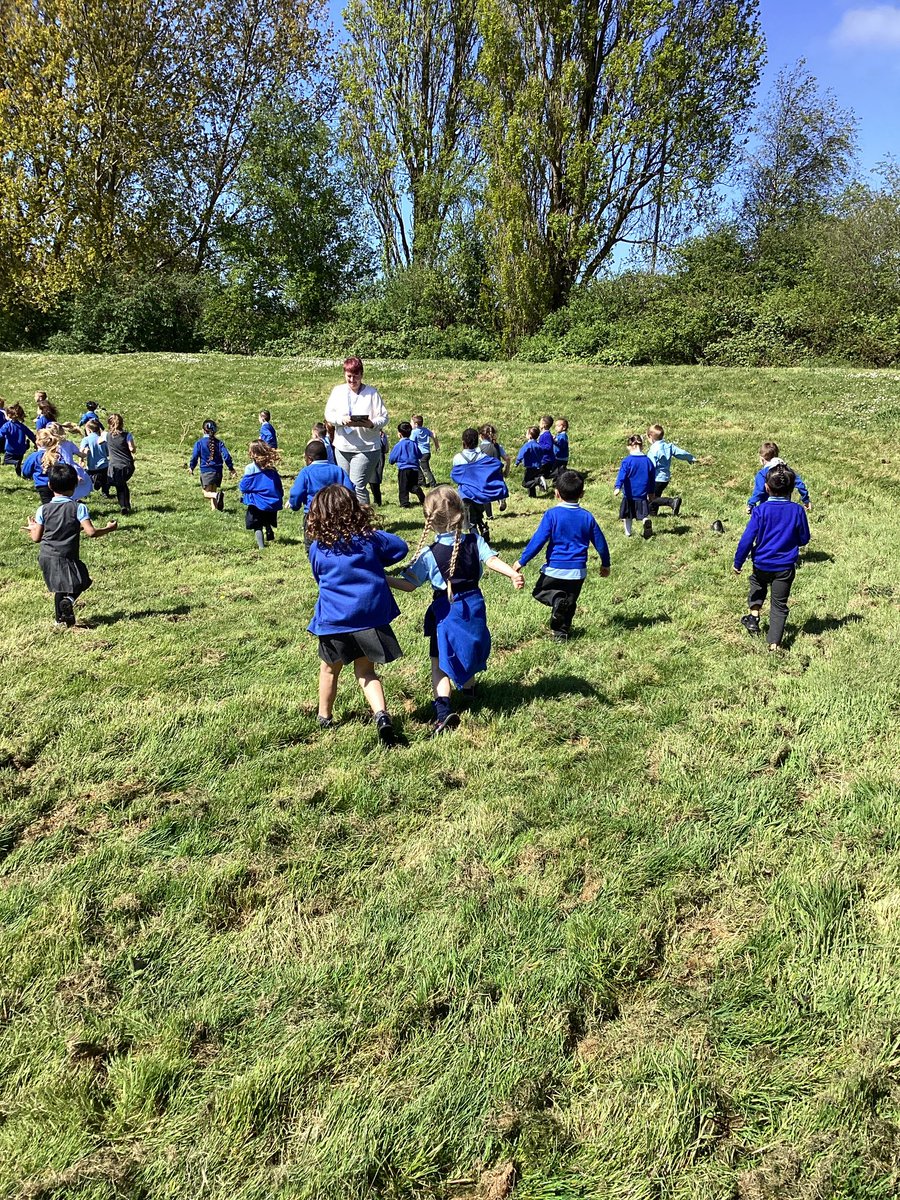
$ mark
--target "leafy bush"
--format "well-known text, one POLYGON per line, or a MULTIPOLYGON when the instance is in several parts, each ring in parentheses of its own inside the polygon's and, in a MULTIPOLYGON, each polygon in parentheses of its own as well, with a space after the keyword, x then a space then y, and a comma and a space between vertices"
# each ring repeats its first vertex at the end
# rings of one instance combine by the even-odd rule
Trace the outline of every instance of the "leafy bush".
POLYGON ((75 295, 63 303, 55 315, 60 327, 46 341, 46 349, 66 353, 119 353, 166 350, 189 351, 200 347, 197 329, 203 301, 204 283, 192 276, 166 276, 144 280, 114 279, 75 295))

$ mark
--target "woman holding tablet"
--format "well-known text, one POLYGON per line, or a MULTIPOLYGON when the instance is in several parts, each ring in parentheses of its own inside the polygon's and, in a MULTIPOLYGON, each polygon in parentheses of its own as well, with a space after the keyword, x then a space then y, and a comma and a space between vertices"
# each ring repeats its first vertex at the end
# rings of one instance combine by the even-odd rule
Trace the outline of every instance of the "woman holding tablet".
POLYGON ((343 363, 345 383, 333 388, 326 405, 324 418, 335 430, 333 444, 337 465, 346 471, 352 482, 360 503, 370 504, 368 485, 374 480, 381 456, 380 432, 388 420, 388 413, 377 389, 362 383, 363 363, 357 356, 350 356, 343 363))

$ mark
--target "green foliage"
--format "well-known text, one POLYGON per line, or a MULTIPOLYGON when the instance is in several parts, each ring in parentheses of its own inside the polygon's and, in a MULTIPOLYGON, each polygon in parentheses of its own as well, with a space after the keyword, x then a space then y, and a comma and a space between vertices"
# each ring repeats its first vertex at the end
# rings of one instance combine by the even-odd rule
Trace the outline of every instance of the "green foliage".
POLYGON ((173 276, 142 280, 125 277, 112 277, 107 282, 85 290, 59 305, 53 315, 62 327, 47 339, 48 348, 62 353, 123 353, 159 350, 196 350, 201 344, 197 327, 206 298, 203 282, 192 276, 173 276))

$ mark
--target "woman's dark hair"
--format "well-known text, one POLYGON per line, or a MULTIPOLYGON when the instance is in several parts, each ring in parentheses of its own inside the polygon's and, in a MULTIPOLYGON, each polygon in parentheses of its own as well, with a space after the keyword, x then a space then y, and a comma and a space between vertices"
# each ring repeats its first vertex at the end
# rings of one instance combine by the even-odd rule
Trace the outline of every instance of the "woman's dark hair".
POLYGON ((461 440, 464 449, 476 449, 479 441, 479 435, 478 430, 472 428, 468 428, 463 431, 461 440))
POLYGON ((579 473, 572 470, 563 470, 558 476, 556 483, 556 488, 562 500, 570 502, 575 502, 583 496, 584 490, 584 477, 579 473))
POLYGON ((48 485, 53 493, 71 496, 78 484, 78 474, 71 465, 60 463, 51 468, 48 475, 48 485))
POLYGON ((42 415, 47 417, 52 421, 58 421, 58 411, 55 405, 46 398, 37 402, 37 408, 42 415))
POLYGON ((373 511, 369 506, 361 505, 356 494, 338 483, 321 489, 313 498, 307 520, 307 533, 311 541, 316 541, 321 545, 328 548, 337 546, 341 543, 349 543, 356 537, 370 538, 377 529, 373 511))
POLYGON ((796 482, 795 473, 785 464, 776 464, 767 471, 765 481, 770 494, 778 497, 790 496, 794 489, 796 482))

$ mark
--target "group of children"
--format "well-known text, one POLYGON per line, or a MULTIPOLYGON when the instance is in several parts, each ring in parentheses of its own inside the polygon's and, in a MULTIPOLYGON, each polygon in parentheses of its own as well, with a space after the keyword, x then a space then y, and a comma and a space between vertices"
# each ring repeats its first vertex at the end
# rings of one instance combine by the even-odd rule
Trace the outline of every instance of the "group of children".
MULTIPOLYGON (((585 475, 568 468, 568 422, 545 417, 533 428, 516 461, 525 465, 525 490, 553 486, 557 503, 547 510, 515 564, 510 566, 490 547, 488 524, 493 504, 506 505, 510 460, 492 425, 465 429, 451 467, 452 486, 435 484, 429 457, 439 440, 419 416, 398 425, 399 438, 387 460, 397 467, 401 505, 415 494, 423 506, 424 528, 410 563, 396 575, 386 571, 406 559, 409 547, 401 537, 377 529, 373 510, 361 502, 347 473, 337 464, 326 425, 312 426, 304 464, 288 494, 289 508, 303 512, 305 542, 319 595, 309 630, 320 639, 319 725, 331 727, 338 679, 344 665, 351 665, 373 712, 379 740, 390 745, 396 736, 376 667, 403 654, 390 627, 400 611, 392 593, 430 584, 433 593, 422 631, 429 641, 434 712, 433 734, 442 734, 460 723, 450 701, 454 687, 469 696, 487 663, 491 645, 480 581, 485 568, 506 576, 517 590, 524 587, 524 568, 545 549, 545 560, 531 594, 550 610, 550 629, 556 642, 568 640, 592 546, 600 559, 600 576, 610 574, 609 546, 594 516, 581 506, 585 475)), ((107 414, 106 430, 91 403, 79 422, 84 434, 79 447, 67 439, 53 404, 40 392, 34 433, 25 424, 20 405, 7 405, 0 426, 5 462, 34 483, 42 503, 27 525, 31 538, 40 544, 39 561, 60 625, 74 625, 74 601, 92 582, 79 554, 80 536, 102 536, 116 529, 116 521, 95 528, 83 500, 93 490, 116 491, 122 513, 130 510, 128 481, 134 468, 134 441, 119 414, 107 414)), ((733 567, 738 574, 749 556, 753 563, 744 628, 753 637, 761 635, 761 609, 770 594, 769 647, 780 648, 799 551, 809 540, 809 494, 802 479, 779 457, 778 445, 767 441, 760 450, 760 466, 748 504, 750 519, 736 550, 733 567), (803 506, 790 501, 796 486, 803 506)), ((673 460, 695 462, 694 456, 666 439, 661 425, 649 428, 647 453, 641 435, 631 435, 614 485, 626 537, 639 520, 644 538, 652 535, 652 519, 664 505, 677 517, 682 497, 667 496, 673 460)), ((247 523, 260 549, 273 539, 284 500, 276 433, 269 411, 260 412, 260 436, 248 445, 249 461, 238 483, 247 523)), ((226 469, 235 477, 234 463, 214 421, 206 421, 191 454, 190 471, 199 468, 203 494, 215 510, 223 508, 222 477, 226 469)))

